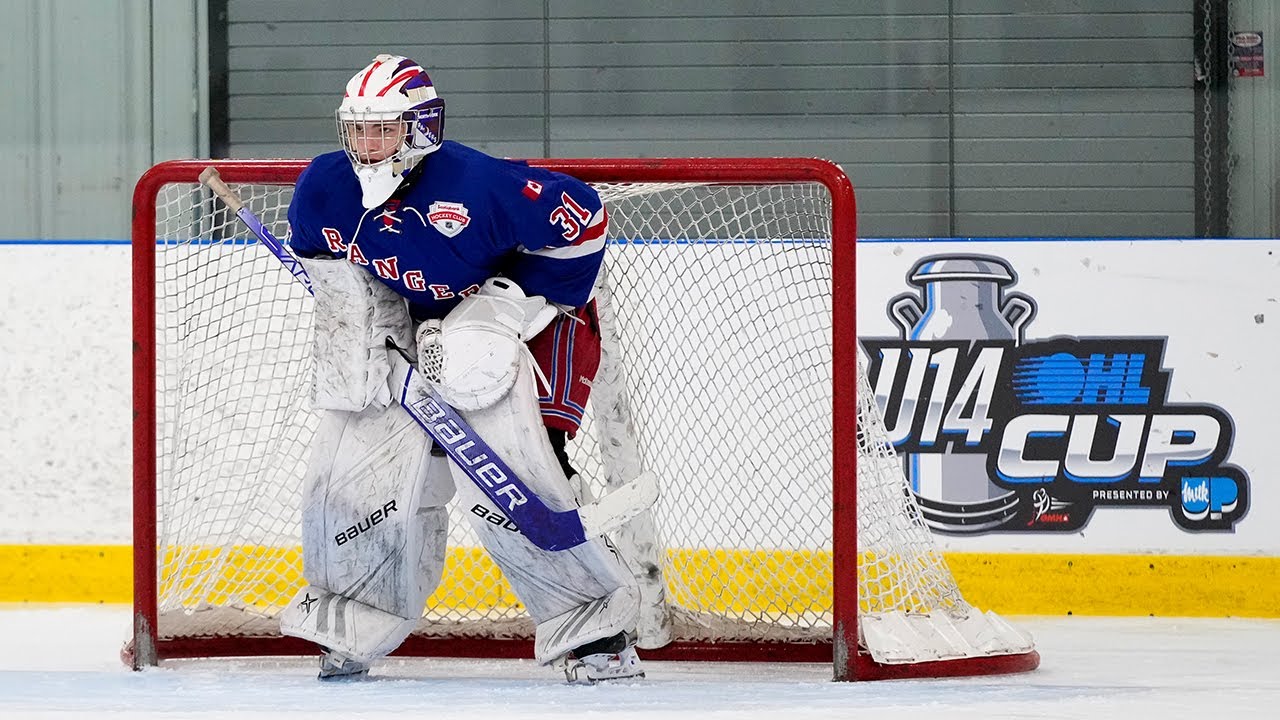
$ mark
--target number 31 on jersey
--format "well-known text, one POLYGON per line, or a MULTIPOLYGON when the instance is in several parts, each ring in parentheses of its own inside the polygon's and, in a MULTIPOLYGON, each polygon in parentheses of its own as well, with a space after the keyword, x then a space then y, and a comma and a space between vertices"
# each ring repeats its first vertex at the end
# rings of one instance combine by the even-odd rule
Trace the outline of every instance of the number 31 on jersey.
POLYGON ((560 197, 562 204, 554 209, 549 216, 549 221, 553 224, 559 225, 562 229, 562 236, 567 240, 572 242, 578 239, 591 219, 592 213, 577 202, 566 192, 562 192, 560 197))

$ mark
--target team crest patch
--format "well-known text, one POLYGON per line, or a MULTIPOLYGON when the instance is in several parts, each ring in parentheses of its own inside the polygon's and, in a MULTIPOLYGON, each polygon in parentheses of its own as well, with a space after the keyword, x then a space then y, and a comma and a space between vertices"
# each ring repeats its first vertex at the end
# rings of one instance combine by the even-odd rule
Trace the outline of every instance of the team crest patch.
POLYGON ((470 222, 468 210, 462 203, 438 201, 432 203, 429 207, 427 217, 430 224, 447 237, 454 237, 464 229, 470 222))

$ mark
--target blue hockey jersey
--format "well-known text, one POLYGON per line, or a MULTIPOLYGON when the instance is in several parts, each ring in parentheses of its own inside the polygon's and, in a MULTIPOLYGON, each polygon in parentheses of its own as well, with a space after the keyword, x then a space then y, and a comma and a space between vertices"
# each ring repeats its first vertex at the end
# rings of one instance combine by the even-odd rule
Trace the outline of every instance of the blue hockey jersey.
POLYGON ((606 214, 596 191, 575 178, 492 156, 448 140, 437 151, 425 157, 416 177, 381 206, 366 211, 361 202, 361 188, 345 154, 340 151, 317 156, 299 177, 288 213, 291 250, 302 257, 346 257, 407 299, 414 321, 444 317, 463 297, 477 291, 487 278, 502 275, 518 283, 528 295, 541 295, 556 303, 577 308, 587 303, 604 254, 606 214))

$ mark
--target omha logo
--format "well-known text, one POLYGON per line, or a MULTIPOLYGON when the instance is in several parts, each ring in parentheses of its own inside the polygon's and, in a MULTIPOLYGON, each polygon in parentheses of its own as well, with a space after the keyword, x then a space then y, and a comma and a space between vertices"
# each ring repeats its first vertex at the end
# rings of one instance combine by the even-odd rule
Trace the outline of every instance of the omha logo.
POLYGON ((1175 522, 1186 530, 1230 530, 1248 511, 1248 477, 1227 461, 1235 435, 1232 420, 1224 410, 1208 404, 1169 404, 1170 372, 1162 368, 1166 338, 1126 337, 1063 337, 1027 341, 1023 333, 1037 313, 1033 298, 1007 290, 1018 281, 1012 267, 1001 258, 972 254, 925 257, 907 277, 919 290, 892 298, 887 313, 901 328, 901 338, 865 338, 862 342, 870 360, 869 373, 891 442, 904 459, 905 468, 927 524, 937 531, 957 533, 1075 530, 1085 525, 1097 505, 1168 506, 1175 522))

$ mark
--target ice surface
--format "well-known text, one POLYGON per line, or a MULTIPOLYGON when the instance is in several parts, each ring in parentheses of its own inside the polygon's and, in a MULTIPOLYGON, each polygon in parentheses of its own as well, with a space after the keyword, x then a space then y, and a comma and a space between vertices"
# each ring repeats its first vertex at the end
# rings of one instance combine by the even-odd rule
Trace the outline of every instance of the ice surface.
POLYGON ((128 632, 129 610, 120 606, 0 607, 0 634, 9 647, 0 658, 0 717, 6 720, 66 718, 333 719, 435 719, 554 718, 561 720, 656 718, 772 719, 841 718, 886 718, 892 720, 1006 719, 1143 720, 1280 718, 1280 622, 1267 620, 1135 618, 1016 618, 1018 624, 1035 634, 1042 657, 1041 670, 1027 674, 985 678, 840 684, 830 682, 830 666, 803 664, 648 663, 648 680, 591 687, 566 686, 555 672, 527 660, 392 659, 374 668, 375 681, 323 685, 315 679, 315 658, 170 661, 142 673, 130 672, 117 657, 128 632))

